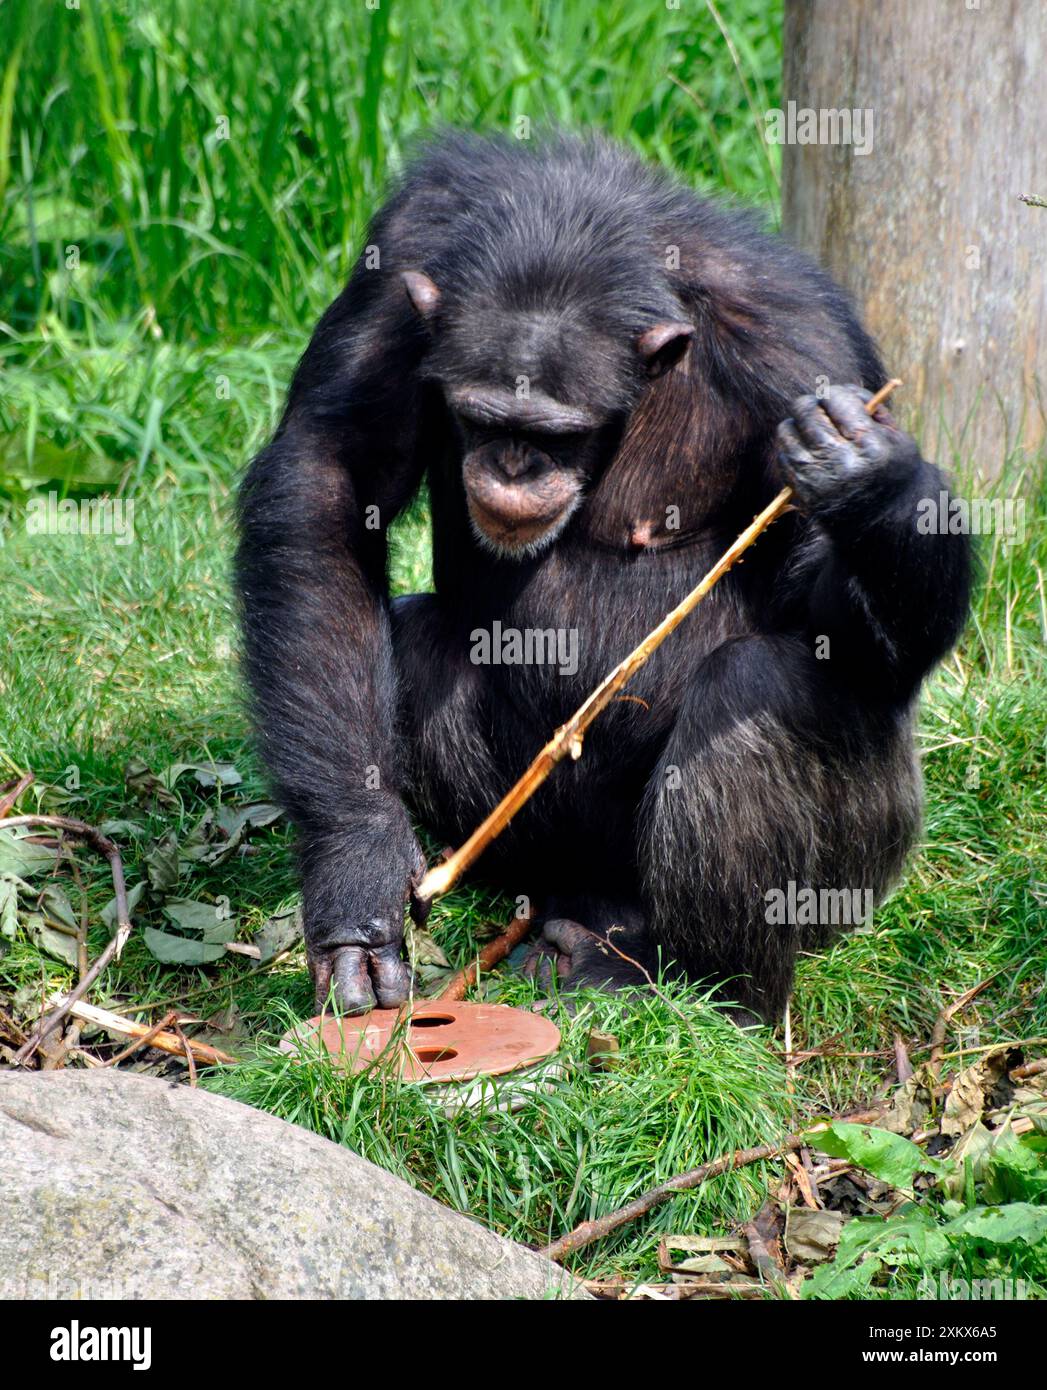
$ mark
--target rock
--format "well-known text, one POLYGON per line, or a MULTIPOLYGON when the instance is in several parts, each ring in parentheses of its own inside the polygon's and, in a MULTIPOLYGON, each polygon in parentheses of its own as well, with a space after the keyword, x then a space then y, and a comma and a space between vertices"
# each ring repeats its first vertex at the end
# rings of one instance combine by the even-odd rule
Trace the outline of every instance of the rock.
POLYGON ((0 1294, 7 1298, 415 1299, 484 1299, 587 1296, 552 1263, 445 1208, 388 1173, 328 1140, 227 1098, 132 1072, 94 1071, 0 1074, 0 1294))

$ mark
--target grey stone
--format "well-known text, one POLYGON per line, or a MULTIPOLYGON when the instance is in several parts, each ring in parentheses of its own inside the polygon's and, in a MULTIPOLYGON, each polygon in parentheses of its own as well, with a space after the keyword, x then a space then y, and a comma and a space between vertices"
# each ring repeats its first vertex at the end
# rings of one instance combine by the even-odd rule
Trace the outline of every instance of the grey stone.
POLYGON ((134 1073, 98 1071, 0 1074, 0 1294, 7 1298, 410 1299, 487 1299, 585 1296, 554 1264, 454 1213, 358 1156, 314 1134, 224 1097, 134 1073))

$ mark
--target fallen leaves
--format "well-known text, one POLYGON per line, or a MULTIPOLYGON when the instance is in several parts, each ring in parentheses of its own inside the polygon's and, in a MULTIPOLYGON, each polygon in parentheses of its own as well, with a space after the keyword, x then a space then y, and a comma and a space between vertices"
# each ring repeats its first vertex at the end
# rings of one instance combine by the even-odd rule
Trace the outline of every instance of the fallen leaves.
MULTIPOLYGON (((157 774, 143 760, 132 760, 125 769, 127 794, 154 814, 192 806, 175 787, 191 781, 195 801, 208 794, 215 797, 185 829, 169 828, 153 839, 143 821, 123 816, 106 821, 101 834, 131 843, 142 876, 126 890, 127 918, 139 927, 137 938, 158 961, 175 966, 198 966, 215 962, 232 951, 263 962, 290 948, 301 935, 301 916, 291 907, 265 921, 252 945, 237 940, 239 922, 226 895, 191 890, 193 876, 226 863, 233 855, 252 853, 251 835, 279 820, 282 811, 271 802, 242 799, 229 789, 243 786, 240 774, 232 762, 176 762, 157 774)), ((74 853, 75 839, 58 843, 51 827, 0 824, 0 955, 21 932, 43 953, 83 973, 86 967, 86 901, 78 915, 59 878, 64 868, 71 867, 83 894, 83 882, 74 853)), ((68 789, 34 783, 34 794, 40 804, 84 799, 68 789)), ((115 895, 99 913, 112 938, 118 927, 115 895)), ((42 1007, 38 991, 31 991, 15 1008, 29 1018, 42 1007)), ((72 785, 79 789, 78 773, 72 785)))

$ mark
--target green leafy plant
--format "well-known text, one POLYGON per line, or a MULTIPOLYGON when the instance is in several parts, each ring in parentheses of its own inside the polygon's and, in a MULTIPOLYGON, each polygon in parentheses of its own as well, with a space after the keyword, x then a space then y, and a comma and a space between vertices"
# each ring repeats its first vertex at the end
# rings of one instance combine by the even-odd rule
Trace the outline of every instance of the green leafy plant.
POLYGON ((820 1266, 803 1285, 804 1298, 829 1299, 871 1296, 877 1283, 899 1274, 914 1277, 942 1272, 948 1280, 959 1271, 967 1280, 998 1277, 1002 1270, 1018 1270, 1032 1284, 1047 1280, 1047 1139, 1037 1134, 1015 1135, 1008 1126, 983 1164, 980 1180, 975 1184, 971 1157, 932 1159, 904 1137, 869 1126, 835 1124, 810 1138, 824 1152, 845 1158, 891 1186, 910 1187, 918 1173, 934 1174, 939 1188, 919 1202, 907 1202, 889 1217, 859 1216, 844 1224, 834 1259, 820 1266), (969 1205, 943 1195, 947 1182, 958 1173, 964 1174, 969 1205))

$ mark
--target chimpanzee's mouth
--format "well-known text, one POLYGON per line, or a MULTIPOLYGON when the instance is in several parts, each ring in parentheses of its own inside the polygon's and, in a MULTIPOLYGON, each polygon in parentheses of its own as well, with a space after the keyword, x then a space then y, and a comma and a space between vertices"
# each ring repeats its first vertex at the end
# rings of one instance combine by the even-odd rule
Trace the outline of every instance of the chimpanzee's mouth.
POLYGON ((483 504, 469 497, 469 511, 473 532, 482 545, 500 554, 514 556, 534 553, 552 543, 561 532, 575 509, 575 503, 550 514, 532 515, 526 521, 521 518, 511 519, 502 514, 488 510, 483 504))
POLYGON ((523 486, 504 483, 488 475, 470 480, 466 490, 469 513, 473 531, 480 543, 500 554, 517 556, 532 553, 551 543, 561 532, 580 502, 582 490, 575 479, 559 474, 523 486))

